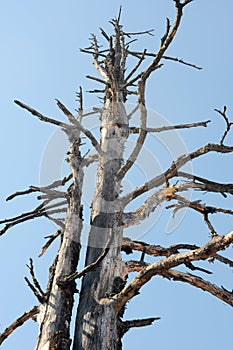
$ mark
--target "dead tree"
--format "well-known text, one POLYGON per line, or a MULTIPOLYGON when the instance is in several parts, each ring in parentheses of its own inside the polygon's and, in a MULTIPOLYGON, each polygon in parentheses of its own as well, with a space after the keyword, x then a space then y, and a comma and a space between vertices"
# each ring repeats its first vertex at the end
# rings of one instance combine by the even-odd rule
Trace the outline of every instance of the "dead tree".
MULTIPOLYGON (((164 132, 172 127, 151 128, 147 127, 147 111, 145 95, 147 82, 152 73, 162 67, 164 60, 171 60, 199 69, 196 65, 166 55, 166 51, 176 35, 185 8, 192 0, 174 0, 176 11, 176 17, 172 25, 167 18, 166 29, 157 52, 136 52, 131 49, 132 38, 136 35, 146 34, 153 35, 151 30, 138 33, 127 33, 120 23, 120 12, 117 18, 111 21, 114 31, 112 36, 101 29, 101 33, 107 44, 107 49, 101 49, 96 36, 92 34, 91 45, 82 51, 91 55, 100 77, 87 76, 102 85, 102 89, 94 89, 94 93, 103 93, 103 104, 101 108, 93 108, 92 112, 84 113, 82 88, 78 93, 79 105, 78 116, 74 115, 57 99, 57 104, 67 118, 67 122, 62 122, 45 116, 36 110, 19 101, 14 102, 42 121, 60 127, 68 137, 70 144, 67 160, 72 174, 45 187, 30 186, 27 190, 15 193, 6 199, 10 200, 17 196, 34 192, 39 193, 38 199, 43 201, 36 209, 13 218, 0 221, 4 226, 0 232, 1 236, 14 225, 43 216, 55 222, 58 227, 57 232, 50 236, 40 255, 44 254, 54 239, 60 239, 60 246, 50 270, 47 288, 44 292, 35 276, 32 258, 29 267, 32 281, 25 279, 38 301, 38 305, 26 312, 10 325, 0 336, 0 344, 19 326, 32 317, 36 318, 39 328, 36 350, 57 349, 70 349, 71 344, 70 327, 74 296, 77 292, 75 280, 82 278, 73 342, 73 350, 88 349, 122 349, 121 339, 130 328, 150 325, 160 317, 122 321, 126 303, 130 301, 151 278, 158 275, 168 279, 187 283, 210 293, 233 307, 233 293, 225 288, 218 286, 195 274, 181 272, 180 267, 184 265, 192 271, 200 271, 204 274, 209 271, 196 265, 199 261, 218 260, 227 267, 233 267, 233 262, 219 253, 229 247, 233 240, 233 232, 220 235, 211 222, 211 216, 220 213, 232 215, 232 210, 204 204, 200 200, 188 201, 183 194, 190 189, 205 192, 211 192, 226 197, 233 194, 233 184, 225 184, 211 181, 206 178, 182 171, 182 167, 193 160, 211 152, 224 154, 233 152, 233 146, 226 145, 226 138, 232 125, 228 118, 225 107, 221 110, 216 110, 226 121, 226 129, 218 143, 208 143, 173 160, 169 167, 160 174, 128 193, 122 195, 122 181, 129 170, 133 168, 142 149, 148 133, 164 132), (132 240, 123 237, 123 229, 146 219, 162 202, 169 202, 168 209, 173 209, 175 214, 181 208, 190 208, 201 215, 210 232, 203 246, 192 245, 183 243, 165 247, 132 240), (83 221, 82 192, 85 168, 94 162, 98 162, 97 182, 93 200, 85 267, 78 269, 83 221), (83 127, 83 118, 87 116, 91 118, 93 113, 100 116, 100 136, 99 140, 88 130, 83 127), (137 198, 152 190, 154 191, 136 210, 126 211, 126 206, 137 198), (129 157, 125 159, 124 153, 126 145, 132 134, 137 134, 137 142, 129 157), (82 154, 82 135, 89 141, 95 150, 94 154, 82 154), (141 261, 123 260, 122 252, 129 254, 135 251, 143 252, 141 261), (126 112, 127 95, 135 95, 136 105, 131 113, 126 112), (130 71, 126 73, 126 65, 128 56, 133 56, 137 61, 130 71), (140 125, 131 125, 130 120, 133 114, 139 111, 140 117, 140 125), (157 258, 155 263, 149 263, 143 261, 146 254, 157 258), (140 66, 146 62, 148 66, 140 71, 140 66), (131 272, 138 272, 134 278, 129 278, 131 272)), ((190 124, 177 124, 172 129, 207 127, 209 120, 190 124)))

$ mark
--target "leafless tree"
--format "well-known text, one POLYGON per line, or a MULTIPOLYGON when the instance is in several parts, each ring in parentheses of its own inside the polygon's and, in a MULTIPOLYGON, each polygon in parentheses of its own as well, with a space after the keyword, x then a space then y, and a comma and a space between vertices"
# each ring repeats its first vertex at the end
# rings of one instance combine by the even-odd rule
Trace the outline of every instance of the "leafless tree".
POLYGON ((227 115, 226 106, 221 110, 215 109, 226 121, 226 128, 218 143, 208 143, 173 160, 169 167, 160 174, 127 193, 122 192, 122 181, 130 169, 134 167, 148 134, 162 132, 172 129, 207 127, 209 121, 204 121, 170 126, 148 127, 145 95, 147 82, 150 76, 162 66, 165 60, 170 60, 199 69, 196 65, 166 55, 166 51, 175 37, 180 24, 184 8, 193 0, 174 0, 176 16, 173 24, 167 19, 165 32, 157 52, 133 51, 131 44, 136 35, 153 35, 151 30, 137 33, 126 32, 120 23, 121 10, 116 19, 112 19, 113 35, 109 35, 101 28, 101 34, 107 43, 107 49, 102 49, 95 35, 92 35, 90 46, 82 51, 92 56, 94 65, 101 77, 87 76, 102 85, 102 89, 93 89, 92 93, 103 94, 103 104, 101 108, 95 108, 90 112, 84 113, 82 88, 78 93, 79 107, 77 115, 73 114, 57 99, 57 105, 68 119, 65 123, 43 115, 38 111, 19 101, 14 102, 42 121, 55 125, 62 129, 67 136, 70 144, 67 160, 71 170, 71 174, 44 187, 31 186, 27 190, 13 193, 7 200, 34 192, 40 194, 37 198, 43 202, 33 210, 0 222, 4 225, 0 232, 1 236, 13 226, 26 221, 43 216, 55 222, 59 230, 49 237, 40 254, 44 254, 55 239, 60 239, 60 246, 49 271, 47 289, 43 291, 35 275, 33 262, 30 258, 29 269, 31 279, 24 277, 39 303, 14 321, 0 336, 0 344, 18 327, 32 317, 38 322, 39 330, 36 350, 57 349, 71 349, 70 325, 75 293, 80 293, 73 340, 73 350, 88 349, 122 349, 122 337, 130 328, 150 325, 160 317, 123 321, 123 316, 126 304, 139 293, 142 286, 149 282, 151 278, 158 275, 170 280, 184 282, 208 292, 233 307, 233 292, 214 284, 192 271, 200 271, 203 275, 209 273, 208 269, 198 266, 198 262, 219 260, 225 268, 233 267, 233 262, 219 253, 227 248, 233 243, 233 232, 220 235, 211 223, 211 216, 219 213, 233 215, 233 210, 205 204, 199 200, 191 201, 186 198, 185 193, 190 189, 201 192, 209 192, 226 197, 233 194, 233 184, 223 184, 186 172, 182 169, 186 164, 211 152, 225 154, 233 152, 233 146, 226 145, 226 139, 232 125, 227 115), (166 209, 173 209, 174 214, 182 208, 189 208, 200 214, 211 233, 202 246, 183 243, 163 247, 157 244, 153 245, 123 237, 123 230, 144 220, 164 202, 170 202, 166 209), (87 249, 85 267, 80 268, 79 263, 83 222, 83 210, 82 193, 85 170, 94 162, 98 163, 97 181, 93 200, 87 249), (100 117, 100 139, 96 138, 92 132, 83 126, 83 118, 91 118, 95 113, 100 117), (131 211, 126 210, 127 205, 147 192, 147 199, 138 207, 131 211), (137 134, 137 141, 130 155, 125 159, 125 147, 133 134, 137 134), (94 153, 82 153, 82 140, 83 135, 93 147, 94 153), (136 101, 134 110, 128 112, 126 106, 127 95, 134 95, 136 101), (142 253, 140 261, 123 258, 137 250, 142 253), (126 63, 129 56, 135 58, 136 63, 126 74, 126 63), (140 116, 140 125, 131 125, 131 118, 137 112, 140 116), (156 258, 154 263, 149 263, 145 261, 146 254, 156 258), (82 286, 80 292, 76 289, 76 279, 82 279, 82 286), (186 266, 192 273, 182 272, 181 265, 186 266), (137 272, 136 277, 130 278, 130 272, 137 272))

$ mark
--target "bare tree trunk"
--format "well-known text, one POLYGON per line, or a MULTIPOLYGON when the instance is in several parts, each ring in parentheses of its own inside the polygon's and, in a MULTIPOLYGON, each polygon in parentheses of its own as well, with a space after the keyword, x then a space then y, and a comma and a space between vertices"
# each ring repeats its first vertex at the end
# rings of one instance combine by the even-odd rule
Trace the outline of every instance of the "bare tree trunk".
POLYGON ((115 304, 106 306, 101 304, 100 300, 110 296, 119 292, 119 286, 124 278, 122 268, 121 255, 122 233, 121 222, 122 208, 119 200, 120 186, 120 180, 117 180, 116 175, 122 164, 123 153, 124 149, 124 143, 127 139, 128 127, 127 115, 122 101, 113 102, 107 100, 104 107, 101 119, 102 120, 101 131, 101 143, 102 153, 99 157, 98 180, 97 186, 92 208, 92 220, 86 259, 86 265, 93 263, 100 255, 104 247, 109 243, 109 249, 108 253, 100 265, 97 269, 88 273, 83 279, 79 305, 77 314, 76 327, 76 332, 74 342, 74 349, 118 349, 118 311, 115 304))
POLYGON ((35 350, 62 350, 70 349, 71 340, 70 337, 70 323, 74 299, 74 294, 76 291, 76 282, 68 283, 64 288, 59 286, 57 282, 59 278, 74 273, 76 270, 79 258, 80 246, 80 234, 82 229, 81 206, 81 196, 83 177, 83 170, 81 166, 81 158, 79 153, 78 144, 79 136, 74 140, 71 139, 71 144, 69 156, 69 161, 73 174, 73 184, 69 190, 68 207, 65 228, 62 235, 60 248, 51 271, 48 285, 49 291, 47 291, 48 299, 39 306, 40 310, 38 321, 40 329, 37 344, 35 350))

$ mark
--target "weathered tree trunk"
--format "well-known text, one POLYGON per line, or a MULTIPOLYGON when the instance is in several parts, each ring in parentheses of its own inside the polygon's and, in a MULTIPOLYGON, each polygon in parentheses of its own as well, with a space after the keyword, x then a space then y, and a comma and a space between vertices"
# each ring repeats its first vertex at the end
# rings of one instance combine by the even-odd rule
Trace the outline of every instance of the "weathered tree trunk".
POLYGON ((74 299, 73 296, 76 291, 75 282, 66 285, 64 288, 59 286, 57 282, 59 278, 71 274, 76 271, 79 258, 80 246, 80 234, 82 229, 81 206, 81 195, 83 179, 83 170, 81 165, 81 157, 79 151, 79 134, 73 140, 73 135, 70 136, 71 145, 69 155, 69 161, 73 174, 73 184, 69 191, 68 208, 65 227, 62 235, 60 248, 54 264, 51 268, 49 282, 48 300, 46 300, 39 306, 40 310, 38 321, 40 329, 37 344, 35 350, 66 350, 70 349, 71 340, 70 337, 70 323, 74 299))
POLYGON ((111 51, 111 37, 110 40, 110 62, 106 61, 106 70, 110 79, 106 85, 105 100, 104 106, 101 115, 101 151, 98 162, 98 177, 95 195, 92 206, 91 226, 86 257, 86 265, 93 263, 100 255, 106 245, 109 244, 109 251, 101 263, 95 270, 90 272, 83 278, 79 304, 77 313, 75 337, 73 349, 77 350, 84 349, 112 350, 119 349, 120 339, 118 325, 119 311, 114 303, 109 303, 106 306, 101 300, 119 292, 125 277, 122 268, 122 263, 120 254, 122 241, 123 230, 121 226, 122 206, 119 196, 121 189, 121 178, 117 176, 118 171, 122 168, 124 147, 128 134, 128 119, 124 105, 124 93, 120 87, 124 81, 124 68, 122 62, 122 47, 120 43, 120 28, 117 21, 115 23, 115 36, 114 47, 111 51), (110 66, 111 72, 107 71, 110 66))
POLYGON ((109 241, 109 250, 105 258, 97 269, 88 273, 83 280, 76 322, 76 332, 74 342, 74 349, 118 349, 118 311, 115 304, 107 305, 101 304, 100 300, 110 296, 119 291, 119 286, 124 279, 120 252, 122 240, 121 216, 122 212, 121 203, 119 200, 120 186, 120 180, 117 180, 116 175, 122 164, 123 153, 124 149, 124 142, 127 138, 128 128, 127 116, 122 101, 112 102, 107 100, 104 106, 101 121, 101 143, 102 153, 99 158, 98 179, 92 210, 91 227, 88 248, 86 258, 86 265, 88 265, 96 260, 100 255, 103 249, 109 241))

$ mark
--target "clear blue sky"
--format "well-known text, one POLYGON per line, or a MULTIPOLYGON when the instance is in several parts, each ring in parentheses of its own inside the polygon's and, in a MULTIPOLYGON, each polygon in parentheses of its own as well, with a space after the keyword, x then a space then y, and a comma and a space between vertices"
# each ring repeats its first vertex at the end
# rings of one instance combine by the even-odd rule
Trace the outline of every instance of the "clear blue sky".
MULTIPOLYGON (((0 104, 1 126, 0 130, 1 154, 0 218, 10 217, 32 208, 37 204, 33 196, 16 199, 6 204, 5 198, 16 190, 25 189, 32 184, 39 184, 41 159, 45 148, 56 129, 35 119, 12 102, 17 98, 50 117, 63 118, 53 99, 59 98, 71 109, 76 109, 75 92, 81 84, 86 91, 98 87, 84 77, 88 74, 95 74, 90 57, 80 53, 79 48, 88 46, 90 33, 97 33, 100 26, 107 31, 112 29, 108 21, 117 14, 120 4, 123 4, 122 22, 128 32, 155 28, 155 37, 142 36, 134 48, 155 50, 158 46, 165 27, 165 17, 174 18, 173 0, 149 0, 145 2, 106 0, 80 2, 73 0, 68 1, 54 0, 47 1, 9 0, 1 4, 0 23, 0 34, 1 52, 0 61, 1 93, 0 104)), ((209 129, 187 130, 180 133, 188 150, 192 150, 212 140, 217 143, 224 128, 224 123, 213 110, 227 104, 229 115, 233 121, 233 78, 232 21, 233 5, 231 0, 194 0, 185 10, 181 27, 176 39, 169 50, 169 54, 196 63, 204 68, 200 72, 178 64, 169 62, 150 79, 147 97, 148 106, 162 115, 173 124, 212 119, 209 129)), ((193 287, 163 280, 158 277, 153 279, 128 306, 126 317, 133 318, 160 316, 161 320, 150 327, 130 331, 124 338, 124 350, 152 349, 211 349, 230 348, 232 341, 229 337, 232 331, 232 309, 222 302, 193 287)), ((37 302, 22 278, 28 274, 26 266, 30 256, 34 259, 36 271, 44 288, 46 284, 47 266, 51 261, 55 246, 43 258, 37 258, 45 236, 55 232, 55 226, 42 219, 11 228, 0 240, 1 277, 0 300, 0 331, 37 302)), ((157 223, 141 239, 152 243, 166 245, 183 242, 202 243, 208 239, 208 231, 199 216, 188 212, 176 230, 169 235, 166 231, 167 214, 161 215, 157 223)), ((232 183, 232 156, 221 157, 211 156, 193 164, 195 174, 206 176, 213 180, 232 183)), ((32 320, 16 331, 2 346, 3 350, 34 349, 38 327, 32 320)), ((209 269, 217 272, 211 279, 231 290, 233 282, 232 272, 227 273, 221 264, 216 264, 209 269)), ((232 219, 220 216, 212 221, 221 234, 232 231, 232 219)), ((85 94, 85 106, 90 107, 99 102, 96 97, 85 94)), ((232 206, 232 201, 219 199, 217 205, 232 206)), ((203 198, 213 204, 215 200, 213 195, 203 198)), ((231 250, 227 255, 233 259, 231 250)), ((226 140, 231 143, 232 135, 226 140)))

